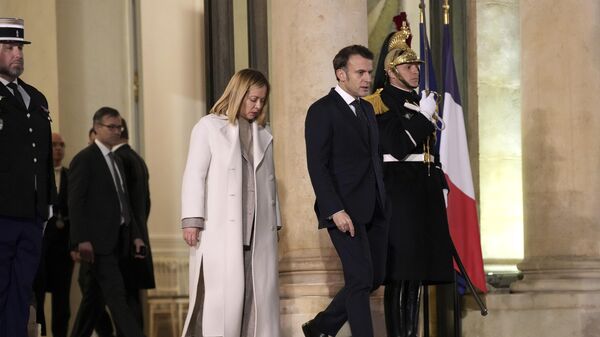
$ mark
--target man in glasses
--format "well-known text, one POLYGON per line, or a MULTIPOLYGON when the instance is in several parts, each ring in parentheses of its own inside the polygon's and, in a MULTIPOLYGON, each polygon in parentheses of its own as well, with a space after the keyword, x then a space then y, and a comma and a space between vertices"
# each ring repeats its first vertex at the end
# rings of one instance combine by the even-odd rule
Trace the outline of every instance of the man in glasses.
POLYGON ((143 326, 143 316, 142 305, 140 294, 140 289, 151 289, 155 288, 155 283, 151 251, 149 241, 148 227, 147 224, 151 206, 149 184, 149 173, 148 168, 144 160, 138 153, 133 150, 129 144, 129 132, 126 121, 122 118, 123 130, 121 133, 121 142, 113 148, 114 153, 122 160, 123 165, 132 207, 132 213, 144 241, 147 245, 144 260, 133 258, 121 260, 121 268, 124 277, 128 303, 136 316, 141 327, 143 326))
POLYGON ((112 151, 113 147, 119 144, 123 127, 119 112, 113 108, 102 107, 93 115, 93 125, 96 136, 94 142, 77 154, 72 160, 69 171, 69 191, 68 202, 71 224, 70 236, 71 242, 77 246, 81 259, 81 267, 87 281, 83 285, 83 295, 71 336, 90 336, 97 320, 104 308, 103 303, 107 305, 117 328, 124 337, 142 337, 143 333, 126 301, 124 281, 119 265, 120 259, 132 256, 142 259, 145 245, 132 212, 127 189, 126 179, 122 164, 112 151))

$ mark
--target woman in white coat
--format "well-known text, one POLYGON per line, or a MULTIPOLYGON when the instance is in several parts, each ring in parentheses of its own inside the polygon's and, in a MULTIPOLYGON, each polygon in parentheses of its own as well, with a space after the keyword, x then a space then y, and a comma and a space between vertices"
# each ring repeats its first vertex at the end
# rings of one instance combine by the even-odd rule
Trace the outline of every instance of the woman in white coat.
POLYGON ((280 337, 278 279, 277 231, 280 227, 280 220, 274 170, 272 136, 266 125, 265 106, 269 92, 269 83, 261 72, 245 68, 233 76, 220 99, 215 104, 208 115, 200 119, 192 131, 187 162, 183 178, 182 193, 182 218, 183 238, 190 247, 190 283, 189 308, 182 336, 265 337, 280 337))

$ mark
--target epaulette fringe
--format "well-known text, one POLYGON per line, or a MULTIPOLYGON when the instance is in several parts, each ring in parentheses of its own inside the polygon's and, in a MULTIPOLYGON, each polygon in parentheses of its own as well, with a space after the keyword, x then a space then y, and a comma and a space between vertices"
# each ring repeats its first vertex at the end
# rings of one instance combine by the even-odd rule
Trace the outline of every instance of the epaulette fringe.
POLYGON ((381 97, 381 92, 384 88, 380 88, 375 91, 376 92, 368 96, 363 97, 363 99, 369 102, 373 107, 376 115, 379 115, 387 112, 390 110, 384 103, 381 97))

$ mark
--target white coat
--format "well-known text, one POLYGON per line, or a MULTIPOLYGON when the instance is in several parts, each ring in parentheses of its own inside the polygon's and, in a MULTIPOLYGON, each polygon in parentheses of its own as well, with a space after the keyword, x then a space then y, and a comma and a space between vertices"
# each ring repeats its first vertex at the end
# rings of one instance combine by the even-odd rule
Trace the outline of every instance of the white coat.
MULTIPOLYGON (((190 335, 195 329, 195 322, 190 322, 196 303, 199 278, 204 277, 204 295, 202 325, 203 336, 240 337, 245 286, 243 252, 242 195, 242 158, 238 124, 231 124, 226 116, 210 114, 200 119, 193 129, 182 187, 182 218, 201 217, 205 219, 205 226, 198 246, 190 248, 189 271, 190 275, 189 308, 182 335, 190 335), (201 266, 204 272, 200 276, 201 266)), ((277 241, 277 231, 281 225, 274 172, 272 136, 266 128, 252 123, 256 205, 252 257, 253 287, 256 322, 254 335, 258 337, 280 337, 277 241)))

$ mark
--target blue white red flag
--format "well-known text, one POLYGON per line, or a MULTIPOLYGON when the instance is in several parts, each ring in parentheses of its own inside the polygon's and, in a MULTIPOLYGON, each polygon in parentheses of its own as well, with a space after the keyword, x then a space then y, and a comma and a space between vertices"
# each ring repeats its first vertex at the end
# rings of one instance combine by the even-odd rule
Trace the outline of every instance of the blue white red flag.
POLYGON ((480 233, 476 205, 463 112, 456 74, 452 48, 452 39, 449 24, 445 24, 443 36, 443 68, 444 94, 442 116, 445 126, 439 138, 440 150, 440 159, 450 190, 447 200, 447 212, 450 231, 454 244, 462 262, 474 286, 481 291, 487 292, 480 240, 480 233))

